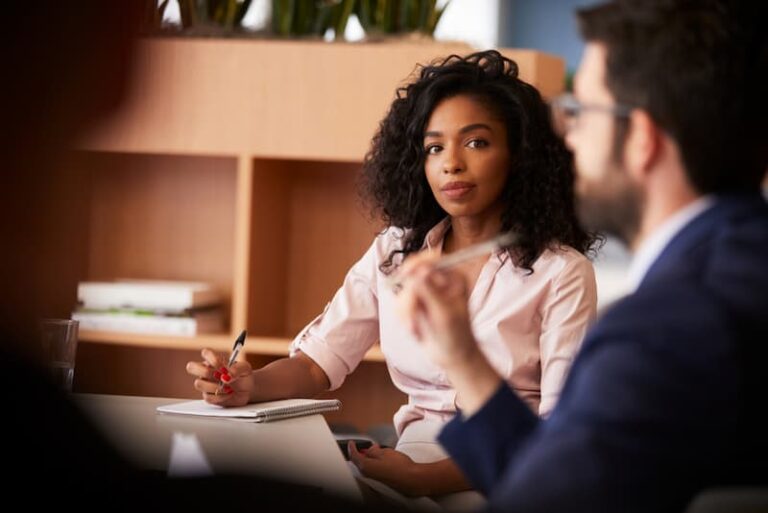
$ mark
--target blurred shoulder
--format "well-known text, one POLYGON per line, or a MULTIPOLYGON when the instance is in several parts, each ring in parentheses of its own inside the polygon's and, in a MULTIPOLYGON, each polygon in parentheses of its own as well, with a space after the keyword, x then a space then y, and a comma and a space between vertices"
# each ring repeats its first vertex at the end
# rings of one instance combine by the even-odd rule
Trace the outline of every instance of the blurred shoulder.
POLYGON ((572 247, 564 245, 546 249, 535 262, 533 267, 534 273, 539 273, 553 277, 562 274, 576 274, 588 276, 594 279, 594 268, 592 263, 589 258, 572 247))

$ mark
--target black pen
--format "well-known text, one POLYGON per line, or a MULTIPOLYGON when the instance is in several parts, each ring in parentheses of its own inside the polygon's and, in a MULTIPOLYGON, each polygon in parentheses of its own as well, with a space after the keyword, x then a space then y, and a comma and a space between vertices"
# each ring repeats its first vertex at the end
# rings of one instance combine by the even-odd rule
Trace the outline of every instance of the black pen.
MULTIPOLYGON (((227 366, 227 370, 235 363, 236 359, 244 344, 246 336, 246 330, 243 330, 236 340, 233 346, 232 352, 228 361, 227 366)), ((219 384, 215 392, 215 395, 219 395, 219 390, 220 392, 222 385, 228 384, 221 378, 225 375, 223 373, 219 380, 219 384)))
POLYGON ((235 362, 238 355, 244 344, 247 332, 243 330, 236 340, 233 347, 231 355, 228 361, 227 368, 231 367, 235 362))

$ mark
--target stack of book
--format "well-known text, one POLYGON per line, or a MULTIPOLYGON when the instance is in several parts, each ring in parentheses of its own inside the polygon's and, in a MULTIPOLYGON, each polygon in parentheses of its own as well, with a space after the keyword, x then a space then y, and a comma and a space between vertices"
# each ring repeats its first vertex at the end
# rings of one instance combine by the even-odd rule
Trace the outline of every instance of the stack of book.
POLYGON ((205 333, 224 332, 220 293, 206 283, 150 280, 117 280, 108 282, 79 282, 78 287, 78 305, 71 318, 80 322, 80 329, 87 330, 108 331, 177 336, 192 336, 205 333))

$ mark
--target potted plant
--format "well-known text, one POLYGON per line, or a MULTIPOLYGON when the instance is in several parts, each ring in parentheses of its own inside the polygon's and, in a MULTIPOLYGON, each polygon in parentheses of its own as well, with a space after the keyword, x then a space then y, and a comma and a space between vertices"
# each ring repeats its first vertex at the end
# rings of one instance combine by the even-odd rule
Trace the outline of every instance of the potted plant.
POLYGON ((265 30, 260 32, 249 31, 243 25, 244 17, 251 6, 252 0, 179 0, 180 24, 174 27, 164 27, 163 18, 170 0, 163 0, 158 4, 156 0, 145 0, 145 31, 152 33, 165 33, 170 32, 194 36, 261 36, 287 38, 323 38, 331 29, 335 41, 343 41, 348 21, 353 14, 357 17, 369 41, 403 36, 432 39, 436 27, 450 0, 438 4, 438 0, 271 0, 270 22, 265 30))
POLYGON ((431 39, 445 9, 449 5, 450 0, 439 6, 437 0, 356 0, 355 13, 366 33, 367 39, 381 39, 395 35, 418 35, 431 39))

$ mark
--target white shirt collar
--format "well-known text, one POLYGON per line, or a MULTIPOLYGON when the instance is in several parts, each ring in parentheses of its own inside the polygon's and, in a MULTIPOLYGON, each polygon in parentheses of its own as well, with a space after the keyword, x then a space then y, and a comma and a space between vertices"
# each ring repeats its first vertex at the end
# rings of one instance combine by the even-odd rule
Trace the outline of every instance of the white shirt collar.
POLYGON ((708 195, 697 199, 676 212, 665 221, 652 233, 642 243, 635 253, 627 274, 627 283, 630 292, 637 289, 648 271, 674 236, 678 233, 695 218, 709 208, 714 202, 714 196, 708 195))
POLYGON ((451 226, 450 217, 447 216, 428 231, 423 242, 422 249, 428 249, 433 250, 442 248, 443 241, 448 230, 451 226))

